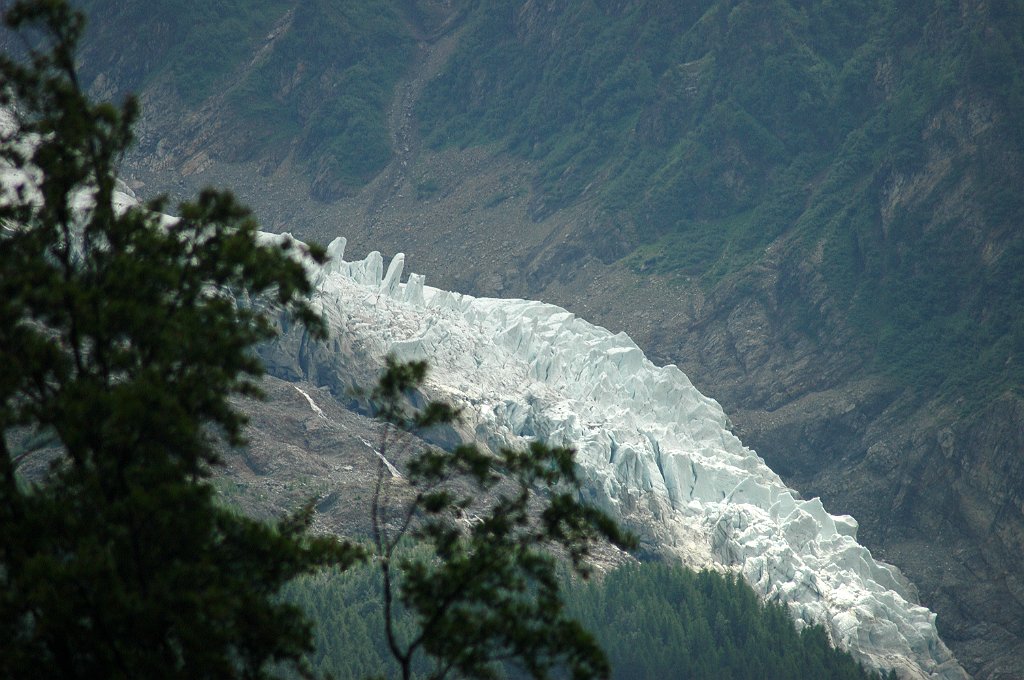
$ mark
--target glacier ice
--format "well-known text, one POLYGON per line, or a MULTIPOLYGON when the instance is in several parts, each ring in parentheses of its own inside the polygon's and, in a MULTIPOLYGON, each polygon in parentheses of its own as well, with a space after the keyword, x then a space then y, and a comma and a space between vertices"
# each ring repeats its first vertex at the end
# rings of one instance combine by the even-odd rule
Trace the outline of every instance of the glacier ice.
POLYGON ((379 367, 389 352, 401 359, 428 359, 432 367, 426 388, 430 395, 462 407, 470 435, 486 446, 519 445, 534 438, 575 447, 586 494, 638 533, 645 544, 690 566, 736 570, 762 597, 786 602, 797 621, 823 624, 833 642, 873 668, 894 669, 904 678, 967 678, 937 633, 934 614, 916 602, 914 589, 896 568, 873 559, 869 551, 856 542, 857 523, 852 517, 829 515, 818 498, 803 500, 732 434, 720 404, 700 393, 676 366, 655 367, 629 337, 595 326, 556 306, 536 301, 477 298, 424 286, 423 276, 412 274, 403 284, 404 255, 396 255, 385 270, 378 251, 359 261, 344 262, 345 240, 337 239, 327 248, 332 260, 310 270, 317 290, 316 301, 332 329, 333 345, 318 348, 293 327, 278 341, 271 364, 327 385, 350 385, 352 371, 379 367))

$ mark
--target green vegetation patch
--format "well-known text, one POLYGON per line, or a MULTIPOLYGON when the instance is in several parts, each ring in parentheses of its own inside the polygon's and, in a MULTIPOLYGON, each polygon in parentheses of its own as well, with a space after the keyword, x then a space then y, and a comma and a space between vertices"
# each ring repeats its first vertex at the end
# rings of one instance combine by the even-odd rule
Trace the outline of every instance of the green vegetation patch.
POLYGON ((158 3, 130 0, 115 3, 108 0, 83 0, 77 4, 87 15, 87 44, 82 71, 87 75, 110 69, 122 78, 120 85, 128 91, 138 91, 157 78, 167 77, 171 86, 186 103, 196 104, 209 96, 256 51, 276 22, 284 16, 288 7, 275 0, 226 0, 215 2, 203 2, 199 0, 162 0, 158 3))
POLYGON ((198 107, 211 98, 224 95, 222 133, 226 156, 231 160, 268 159, 280 161, 292 153, 313 177, 313 195, 329 200, 369 181, 391 160, 392 152, 386 119, 395 84, 409 65, 413 41, 394 1, 380 0, 341 3, 322 0, 283 3, 272 0, 201 2, 197 0, 169 0, 160 2, 88 0, 82 4, 89 18, 88 46, 84 53, 83 71, 91 81, 99 73, 116 80, 121 91, 138 91, 155 82, 171 88, 187 107, 198 107))
POLYGON ((678 229, 665 234, 652 243, 642 245, 627 257, 627 261, 631 268, 638 273, 652 274, 671 277, 699 277, 705 280, 716 281, 723 275, 731 272, 750 262, 757 251, 746 248, 747 241, 758 234, 754 211, 750 211, 717 220, 699 221, 688 220, 680 224, 678 229), (731 251, 737 257, 728 257, 731 251))
MULTIPOLYGON (((600 580, 567 583, 564 593, 568 612, 592 631, 610 659, 614 679, 629 680, 675 678, 695 680, 803 680, 807 678, 830 678, 836 680, 879 678, 860 667, 848 654, 831 649, 822 627, 807 627, 798 633, 784 606, 762 603, 752 589, 736 577, 709 572, 698 573, 653 562, 619 568, 600 580)), ((392 662, 384 640, 380 608, 381 588, 374 566, 362 564, 343 573, 336 571, 302 578, 288 587, 287 598, 302 607, 316 622, 316 650, 310 658, 314 668, 339 680, 391 675, 392 662)), ((415 633, 409 617, 399 619, 402 635, 415 633)), ((522 677, 516 668, 505 668, 506 678, 522 677)), ((419 667, 419 677, 424 677, 430 669, 419 667)))
POLYGON ((392 154, 386 118, 393 90, 407 65, 413 43, 392 3, 384 0, 340 4, 323 0, 312 0, 296 5, 289 29, 274 43, 272 52, 261 58, 229 94, 228 101, 238 119, 251 127, 249 155, 284 155, 283 142, 298 139, 297 156, 305 162, 314 178, 313 195, 329 200, 370 180, 390 161, 392 154))

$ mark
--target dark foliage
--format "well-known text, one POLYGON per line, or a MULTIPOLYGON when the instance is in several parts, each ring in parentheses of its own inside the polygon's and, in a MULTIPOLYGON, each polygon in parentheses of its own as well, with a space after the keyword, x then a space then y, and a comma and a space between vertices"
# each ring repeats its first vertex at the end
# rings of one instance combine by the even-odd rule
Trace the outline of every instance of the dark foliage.
POLYGON ((801 680, 805 678, 829 678, 835 680, 876 680, 880 676, 865 671, 847 654, 832 648, 822 627, 814 626, 798 631, 784 605, 762 602, 749 586, 735 576, 725 576, 712 572, 694 572, 659 564, 641 564, 616 570, 599 583, 579 585, 568 592, 568 610, 587 624, 594 622, 594 634, 608 655, 613 668, 613 677, 623 680, 660 679, 670 677, 693 680, 801 680))
MULTIPOLYGON (((607 654, 613 679, 629 680, 675 678, 690 680, 801 680, 808 678, 875 680, 880 676, 863 670, 848 654, 832 649, 821 627, 806 628, 798 633, 784 606, 761 603, 755 593, 739 580, 711 572, 698 573, 660 564, 648 563, 620 568, 588 583, 565 578, 563 589, 566 611, 591 632, 607 654)), ((360 565, 345 573, 332 572, 301 579, 287 589, 288 598, 323 623, 318 629, 316 649, 309 659, 313 666, 342 680, 380 674, 390 663, 383 626, 375 615, 381 593, 380 574, 370 565, 360 565)), ((413 616, 404 611, 396 620, 404 635, 414 631, 413 616)), ((430 677, 426 662, 414 666, 414 677, 430 677)), ((501 671, 505 677, 521 677, 518 669, 508 665, 501 671)))

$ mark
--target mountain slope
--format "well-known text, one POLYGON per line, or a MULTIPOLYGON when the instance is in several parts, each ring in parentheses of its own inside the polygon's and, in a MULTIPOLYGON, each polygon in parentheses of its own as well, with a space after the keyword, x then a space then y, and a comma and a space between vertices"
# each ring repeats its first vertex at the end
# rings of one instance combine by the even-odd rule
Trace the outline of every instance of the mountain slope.
POLYGON ((646 2, 378 2, 364 12, 317 3, 220 4, 207 16, 191 3, 93 2, 94 31, 82 64, 96 92, 141 91, 146 118, 138 154, 129 161, 138 188, 185 193, 206 181, 234 185, 270 226, 326 241, 344 231, 354 248, 415 252, 416 268, 447 288, 544 298, 632 336, 657 361, 678 363, 697 385, 723 402, 740 432, 791 485, 860 520, 865 544, 906 570, 939 616, 939 628, 970 670, 982 678, 1024 676, 1024 433, 1021 395, 1022 305, 1022 78, 1024 18, 1018 4, 1006 2, 708 2, 687 4, 646 2), (242 36, 211 53, 212 35, 242 36))

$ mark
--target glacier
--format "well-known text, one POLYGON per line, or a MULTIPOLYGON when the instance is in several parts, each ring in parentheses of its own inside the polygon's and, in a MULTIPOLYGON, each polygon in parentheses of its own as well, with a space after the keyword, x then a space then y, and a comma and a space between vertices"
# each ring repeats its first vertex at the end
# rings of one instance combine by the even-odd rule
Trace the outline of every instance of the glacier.
POLYGON ((331 328, 332 342, 316 343, 282 319, 282 335, 262 352, 270 372, 282 377, 301 378, 332 389, 339 398, 380 369, 388 353, 405 360, 426 359, 432 365, 424 391, 464 410, 463 436, 488 447, 521 446, 534 439, 575 447, 585 495, 639 535, 644 546, 691 567, 737 571, 764 598, 786 603, 798 624, 821 623, 834 643, 871 668, 896 670, 901 678, 968 678, 936 631, 935 614, 918 603, 915 589, 895 567, 877 560, 856 540, 857 522, 850 516, 828 514, 819 499, 804 500, 733 434, 720 404, 699 392, 677 366, 655 366, 625 333, 614 334, 554 305, 519 299, 479 298, 429 287, 417 273, 402 281, 405 256, 398 253, 386 267, 379 251, 357 261, 344 261, 345 238, 337 238, 328 246, 329 262, 308 268, 316 289, 315 302, 331 328))
MULTIPOLYGON (((586 495, 636 533, 649 550, 675 558, 689 567, 738 571, 762 597, 787 603, 797 623, 821 623, 834 643, 871 668, 896 670, 901 678, 957 680, 968 677, 937 634, 934 614, 917 603, 916 590, 895 567, 877 561, 856 540, 857 523, 852 517, 830 515, 818 499, 803 500, 732 434, 720 404, 700 393, 676 366, 656 367, 627 335, 595 326, 552 304, 518 299, 477 298, 426 286, 422 275, 412 274, 403 282, 404 254, 395 255, 386 269, 379 251, 353 262, 344 261, 345 238, 337 238, 328 247, 329 260, 321 267, 305 262, 316 289, 314 301, 329 324, 332 340, 314 343, 302 329, 280 318, 281 336, 260 350, 269 372, 283 378, 303 378, 345 400, 353 388, 368 385, 389 355, 430 361, 427 395, 462 408, 465 422, 460 436, 489 447, 522 446, 534 438, 575 448, 586 495)), ((0 165, 0 202, 12 202, 20 185, 30 200, 38 200, 37 176, 0 165)), ((132 191, 120 182, 113 199, 119 212, 139 203, 132 191)), ((92 208, 92 193, 84 190, 73 197, 73 207, 82 214, 92 208)), ((271 244, 292 236, 262 233, 259 238, 271 244)), ((0 129, 9 127, 9 112, 0 109, 0 129)), ((316 413, 319 409, 308 394, 297 387, 316 413)))

